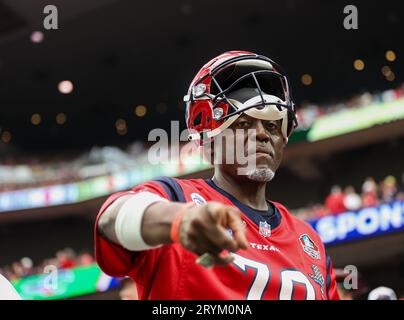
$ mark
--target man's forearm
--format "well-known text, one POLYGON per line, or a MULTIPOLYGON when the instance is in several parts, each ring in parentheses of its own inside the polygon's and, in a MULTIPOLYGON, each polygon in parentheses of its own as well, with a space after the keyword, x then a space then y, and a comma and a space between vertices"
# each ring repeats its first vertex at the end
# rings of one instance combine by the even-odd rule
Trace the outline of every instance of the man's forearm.
POLYGON ((180 209, 185 204, 173 202, 168 203, 162 202, 157 202, 150 205, 146 210, 143 218, 142 225, 142 236, 145 242, 150 245, 154 246, 155 245, 171 243, 172 242, 170 236, 171 225, 175 215, 180 209))
MULTIPOLYGON (((184 204, 172 202, 154 202, 144 210, 141 226, 141 234, 145 243, 151 246, 156 246, 162 244, 171 243, 170 235, 171 223, 176 213, 184 204)), ((101 216, 97 226, 100 233, 109 240, 117 244, 123 245, 121 244, 116 233, 116 222, 119 212, 124 204, 133 196, 128 194, 128 196, 124 196, 116 200, 101 216)), ((142 214, 136 212, 136 208, 133 208, 133 214, 142 214)))

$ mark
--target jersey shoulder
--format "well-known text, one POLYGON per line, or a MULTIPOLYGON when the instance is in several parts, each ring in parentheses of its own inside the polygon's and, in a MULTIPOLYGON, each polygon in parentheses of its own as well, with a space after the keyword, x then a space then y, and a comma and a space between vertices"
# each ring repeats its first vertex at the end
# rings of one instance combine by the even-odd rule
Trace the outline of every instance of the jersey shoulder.
POLYGON ((200 178, 196 179, 186 179, 174 178, 170 178, 173 179, 177 182, 182 186, 197 188, 197 189, 201 188, 206 189, 207 187, 205 180, 200 178))
POLYGON ((204 203, 211 200, 216 199, 220 199, 224 197, 220 193, 213 189, 208 185, 204 179, 175 179, 180 185, 187 199, 193 201, 197 203, 204 203))
POLYGON ((132 190, 137 191, 149 191, 160 194, 165 197, 169 200, 179 202, 186 202, 189 195, 202 189, 202 190, 207 188, 203 186, 203 179, 181 179, 172 177, 164 176, 154 178, 153 180, 146 181, 134 187, 132 190))

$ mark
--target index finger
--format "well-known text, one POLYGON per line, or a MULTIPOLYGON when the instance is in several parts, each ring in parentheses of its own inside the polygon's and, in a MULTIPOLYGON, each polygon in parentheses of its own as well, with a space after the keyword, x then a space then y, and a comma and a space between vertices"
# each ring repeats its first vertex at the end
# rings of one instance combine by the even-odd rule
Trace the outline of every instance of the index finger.
POLYGON ((229 206, 228 209, 228 217, 227 224, 230 229, 231 229, 235 240, 242 249, 246 249, 249 247, 249 243, 246 236, 246 230, 242 222, 241 215, 240 211, 238 209, 229 206))

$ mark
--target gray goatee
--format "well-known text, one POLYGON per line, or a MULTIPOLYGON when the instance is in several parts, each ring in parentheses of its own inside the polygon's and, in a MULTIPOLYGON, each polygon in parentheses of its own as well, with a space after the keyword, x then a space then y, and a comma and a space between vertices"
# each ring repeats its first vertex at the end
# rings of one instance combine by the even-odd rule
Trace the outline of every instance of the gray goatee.
POLYGON ((275 172, 270 169, 266 168, 256 168, 251 171, 251 172, 247 174, 248 179, 259 182, 267 182, 271 181, 274 177, 275 176, 275 172))

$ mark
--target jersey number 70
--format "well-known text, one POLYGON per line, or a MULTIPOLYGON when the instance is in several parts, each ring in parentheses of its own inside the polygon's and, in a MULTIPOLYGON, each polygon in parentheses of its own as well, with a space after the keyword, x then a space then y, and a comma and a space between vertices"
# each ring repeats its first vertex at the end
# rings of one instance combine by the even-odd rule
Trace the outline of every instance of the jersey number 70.
MULTIPOLYGON (((246 275, 248 268, 255 270, 255 275, 247 293, 246 298, 248 300, 261 300, 270 283, 270 271, 267 264, 264 264, 241 256, 233 253, 234 260, 232 263, 246 275)), ((316 296, 314 287, 308 278, 300 271, 296 270, 286 269, 281 272, 280 279, 280 283, 279 300, 289 300, 293 299, 293 295, 294 287, 296 283, 304 285, 306 288, 306 300, 315 300, 316 296)))

